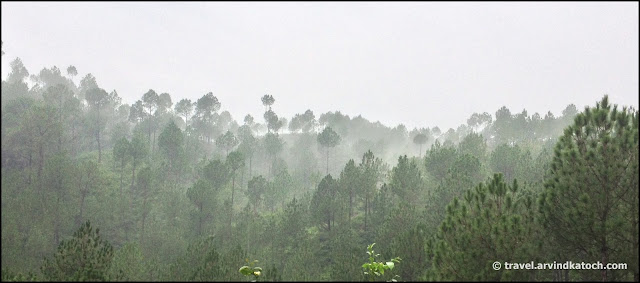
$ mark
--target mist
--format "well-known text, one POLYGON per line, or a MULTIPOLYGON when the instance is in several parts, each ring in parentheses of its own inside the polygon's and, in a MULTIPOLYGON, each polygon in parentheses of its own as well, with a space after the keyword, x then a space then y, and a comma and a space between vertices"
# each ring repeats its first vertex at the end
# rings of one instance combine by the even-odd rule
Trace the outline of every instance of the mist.
POLYGON ((638 196, 638 3, 336 3, 212 3, 36 3, 2 2, 1 176, 2 206, 2 281, 590 281, 639 281, 638 196), (589 269, 568 264, 594 264, 589 269))

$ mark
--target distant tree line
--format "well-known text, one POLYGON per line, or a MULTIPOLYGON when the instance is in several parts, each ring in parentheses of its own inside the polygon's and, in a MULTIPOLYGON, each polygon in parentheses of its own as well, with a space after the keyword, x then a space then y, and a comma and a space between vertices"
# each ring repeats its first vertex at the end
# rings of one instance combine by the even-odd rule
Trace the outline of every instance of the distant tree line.
POLYGON ((503 106, 494 113, 474 113, 456 129, 389 127, 358 116, 352 118, 337 111, 316 115, 309 109, 288 119, 277 115, 276 96, 265 94, 251 101, 264 105, 263 121, 247 114, 238 123, 211 91, 192 101, 186 97, 174 103, 170 94, 150 89, 131 105, 123 103, 117 91, 106 91, 90 73, 77 81, 78 70, 70 65, 64 73, 55 66, 31 75, 18 58, 11 62, 11 71, 2 84, 2 280, 99 281, 246 281, 239 268, 257 258, 263 268, 258 280, 277 281, 451 280, 462 281, 573 281, 577 280, 638 281, 638 110, 610 104, 607 96, 580 112, 572 103, 559 115, 522 112, 515 114, 503 106), (492 262, 531 262, 575 261, 628 264, 627 270, 493 270, 492 262), (402 258, 400 264, 378 263, 371 244, 375 242, 380 258, 402 258))

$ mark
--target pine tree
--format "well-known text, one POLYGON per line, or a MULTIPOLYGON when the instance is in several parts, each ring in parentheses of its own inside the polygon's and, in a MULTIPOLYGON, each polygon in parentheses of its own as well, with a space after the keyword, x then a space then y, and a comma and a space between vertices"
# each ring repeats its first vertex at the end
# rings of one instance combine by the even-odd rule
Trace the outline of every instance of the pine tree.
POLYGON ((47 280, 58 281, 105 281, 109 280, 108 273, 114 254, 113 249, 109 242, 101 238, 99 234, 99 229, 94 230, 91 226, 89 220, 74 233, 73 239, 67 240, 63 240, 58 247, 58 250, 51 259, 46 258, 41 269, 44 276, 47 280))
POLYGON ((638 221, 639 217, 638 184, 638 112, 625 108, 619 111, 617 105, 611 106, 606 95, 594 108, 587 108, 575 117, 573 125, 567 127, 555 147, 549 178, 545 181, 545 189, 540 201, 540 208, 543 225, 558 246, 558 252, 568 256, 594 262, 599 261, 604 264, 615 262, 626 262, 630 270, 610 270, 580 271, 583 280, 638 280, 638 221))
POLYGON ((330 174, 323 178, 313 196, 311 204, 311 209, 313 217, 319 225, 329 231, 331 231, 331 228, 335 221, 338 199, 338 182, 332 178, 330 174))
POLYGON ((432 253, 432 267, 429 271, 429 279, 441 280, 472 281, 529 280, 534 277, 533 271, 525 270, 494 270, 491 266, 493 262, 527 262, 537 260, 538 241, 534 237, 537 228, 532 217, 528 217, 533 209, 531 197, 519 194, 516 179, 510 187, 505 183, 501 174, 496 174, 485 183, 481 183, 473 189, 466 192, 462 201, 456 198, 446 207, 447 214, 445 219, 442 223, 429 252, 432 253))

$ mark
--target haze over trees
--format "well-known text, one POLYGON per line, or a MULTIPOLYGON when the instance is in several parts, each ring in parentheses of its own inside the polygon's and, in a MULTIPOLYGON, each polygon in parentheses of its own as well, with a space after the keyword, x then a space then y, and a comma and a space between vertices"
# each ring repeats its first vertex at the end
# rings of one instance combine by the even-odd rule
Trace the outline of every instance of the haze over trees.
POLYGON ((349 117, 338 110, 322 113, 301 109, 291 118, 279 116, 283 103, 276 94, 257 94, 245 102, 265 106, 262 118, 224 110, 225 97, 205 89, 193 100, 150 87, 132 104, 123 103, 117 91, 98 84, 99 79, 71 65, 63 73, 56 65, 31 74, 17 57, 2 84, 2 280, 101 281, 243 281, 242 265, 257 279, 271 281, 416 281, 420 280, 503 281, 639 281, 638 110, 617 105, 606 96, 583 110, 570 103, 561 113, 532 113, 496 105, 496 112, 470 113, 465 125, 443 131, 436 126, 408 129, 402 124, 390 127, 361 116, 349 117), (494 261, 518 263, 583 262, 626 263, 626 270, 494 270, 491 265, 494 261))

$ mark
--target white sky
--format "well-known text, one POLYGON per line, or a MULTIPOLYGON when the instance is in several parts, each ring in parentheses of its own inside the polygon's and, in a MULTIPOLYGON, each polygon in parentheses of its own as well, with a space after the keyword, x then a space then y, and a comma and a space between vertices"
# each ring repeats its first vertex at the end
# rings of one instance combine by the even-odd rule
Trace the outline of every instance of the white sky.
POLYGON ((494 112, 505 104, 514 114, 526 108, 529 114, 551 110, 557 117, 567 104, 575 103, 581 111, 585 105, 593 105, 607 92, 613 103, 638 107, 639 81, 638 2, 608 3, 560 3, 542 2, 516 3, 352 2, 348 3, 326 2, 232 2, 170 2, 44 3, 2 2, 3 80, 9 72, 9 62, 19 56, 31 74, 55 65, 66 72, 67 65, 75 65, 79 73, 75 81, 91 72, 106 91, 117 90, 125 103, 132 103, 149 89, 170 93, 174 103, 183 98, 195 100, 211 90, 238 122, 248 113, 262 122, 263 107, 259 98, 266 93, 275 96, 274 112, 287 118, 311 108, 318 118, 322 112, 338 110, 353 117, 357 115, 392 126, 402 123, 409 128, 438 126, 443 130, 463 124, 473 112, 494 112))

